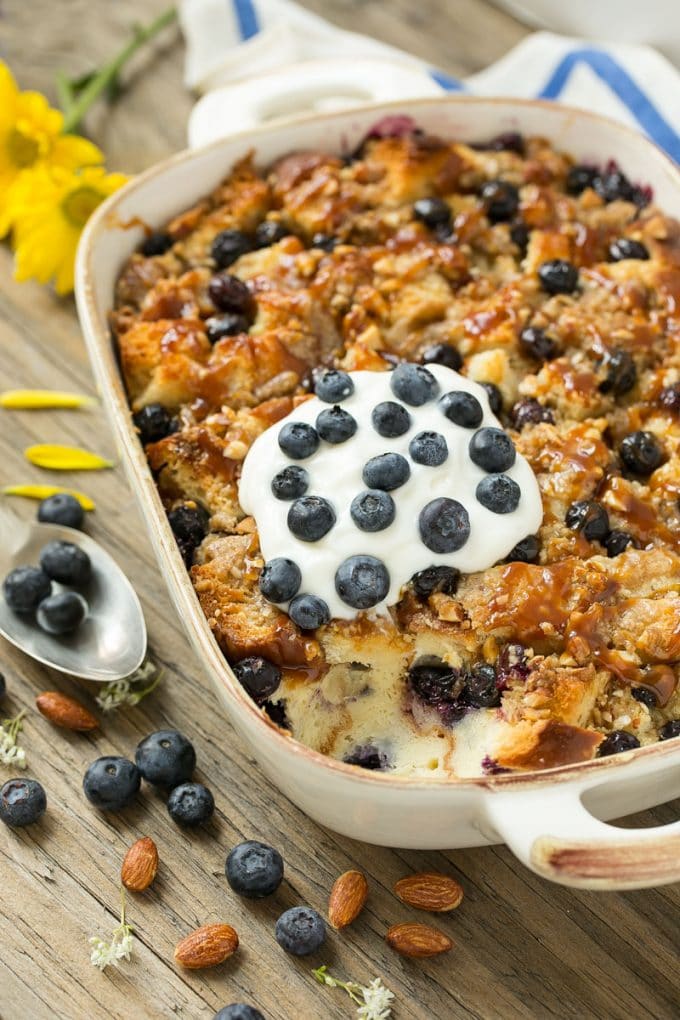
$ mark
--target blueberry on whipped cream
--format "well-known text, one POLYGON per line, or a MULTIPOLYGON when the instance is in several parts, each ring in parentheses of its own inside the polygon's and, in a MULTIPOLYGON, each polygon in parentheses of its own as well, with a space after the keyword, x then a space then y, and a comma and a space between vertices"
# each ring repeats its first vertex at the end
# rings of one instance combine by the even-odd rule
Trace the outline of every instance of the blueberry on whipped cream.
POLYGON ((244 461, 238 496, 243 510, 255 518, 264 562, 259 589, 267 600, 285 609, 300 628, 311 631, 335 618, 351 619, 363 610, 384 615, 413 577, 433 577, 433 590, 444 590, 438 580, 483 570, 504 559, 541 526, 542 506, 536 477, 494 414, 487 389, 442 364, 417 365, 403 362, 390 372, 348 372, 332 369, 315 376, 316 393, 256 440, 244 461))

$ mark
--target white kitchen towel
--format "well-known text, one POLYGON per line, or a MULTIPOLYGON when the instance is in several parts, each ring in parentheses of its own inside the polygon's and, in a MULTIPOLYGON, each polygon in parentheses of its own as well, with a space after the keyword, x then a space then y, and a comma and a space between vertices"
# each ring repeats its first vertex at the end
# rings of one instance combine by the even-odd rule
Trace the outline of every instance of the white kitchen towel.
POLYGON ((588 42, 544 32, 533 33, 487 70, 460 81, 405 52, 361 34, 341 30, 289 0, 179 0, 180 20, 187 44, 185 77, 188 87, 203 92, 289 65, 308 61, 386 59, 426 71, 442 91, 556 100, 606 115, 640 129, 680 163, 680 73, 652 47, 588 42))

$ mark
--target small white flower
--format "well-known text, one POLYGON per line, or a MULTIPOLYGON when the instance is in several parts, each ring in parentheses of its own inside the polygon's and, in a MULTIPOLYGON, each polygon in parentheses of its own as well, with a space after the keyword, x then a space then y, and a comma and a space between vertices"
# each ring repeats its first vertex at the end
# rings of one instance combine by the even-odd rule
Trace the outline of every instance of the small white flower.
POLYGON ((111 941, 107 942, 97 936, 91 937, 88 942, 92 947, 90 954, 90 961, 92 965, 103 971, 108 965, 117 965, 117 960, 124 959, 129 961, 133 947, 133 928, 125 921, 125 903, 124 890, 121 889, 121 923, 112 933, 111 941))
POLYGON ((24 710, 12 719, 5 719, 0 726, 0 764, 11 766, 16 768, 23 769, 27 767, 25 750, 18 746, 18 735, 22 729, 22 720, 26 710, 24 710))
POLYGON ((394 998, 394 994, 384 986, 380 978, 376 978, 370 982, 368 986, 361 988, 365 1003, 358 1008, 357 1015, 362 1020, 388 1020, 391 1014, 391 1003, 394 998))
POLYGON ((105 712, 109 712, 124 705, 135 706, 157 686, 162 677, 162 670, 148 657, 135 672, 126 678, 103 685, 96 699, 98 705, 105 712))

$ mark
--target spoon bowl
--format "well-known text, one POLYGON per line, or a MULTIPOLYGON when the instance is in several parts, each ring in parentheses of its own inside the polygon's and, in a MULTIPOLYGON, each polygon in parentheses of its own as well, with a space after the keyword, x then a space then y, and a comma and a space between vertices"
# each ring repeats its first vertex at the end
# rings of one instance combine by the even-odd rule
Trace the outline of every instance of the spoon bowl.
MULTIPOLYGON (((59 525, 23 521, 3 506, 0 513, 3 540, 0 549, 0 579, 18 566, 39 565, 41 551, 48 542, 56 540, 71 542, 88 554, 92 565, 92 577, 87 585, 77 590, 88 604, 88 616, 74 633, 61 636, 50 635, 39 627, 34 614, 18 614, 11 610, 0 592, 0 633, 20 650, 45 665, 73 676, 101 682, 116 681, 128 676, 140 666, 146 653, 147 641, 146 627, 139 599, 126 576, 108 553, 92 538, 78 530, 59 525)), ((53 582, 53 594, 67 587, 53 582)))

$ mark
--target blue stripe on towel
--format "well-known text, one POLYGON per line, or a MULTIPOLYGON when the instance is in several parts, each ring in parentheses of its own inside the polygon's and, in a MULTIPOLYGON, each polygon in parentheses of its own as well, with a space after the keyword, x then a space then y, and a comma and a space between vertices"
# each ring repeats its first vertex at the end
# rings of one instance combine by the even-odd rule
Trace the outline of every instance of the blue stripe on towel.
POLYGON ((259 33, 260 27, 256 10, 252 0, 232 0, 234 11, 236 18, 240 35, 242 41, 248 40, 259 33))
POLYGON ((445 73, 437 69, 431 69, 429 73, 432 79, 442 88, 448 92, 452 92, 465 91, 464 86, 460 81, 445 73))
POLYGON ((606 83, 632 113, 648 136, 671 155, 676 161, 680 161, 680 138, 647 96, 622 66, 605 53, 596 49, 584 48, 569 52, 555 69, 540 93, 538 98, 557 99, 565 86, 574 68, 580 63, 585 63, 606 83))

